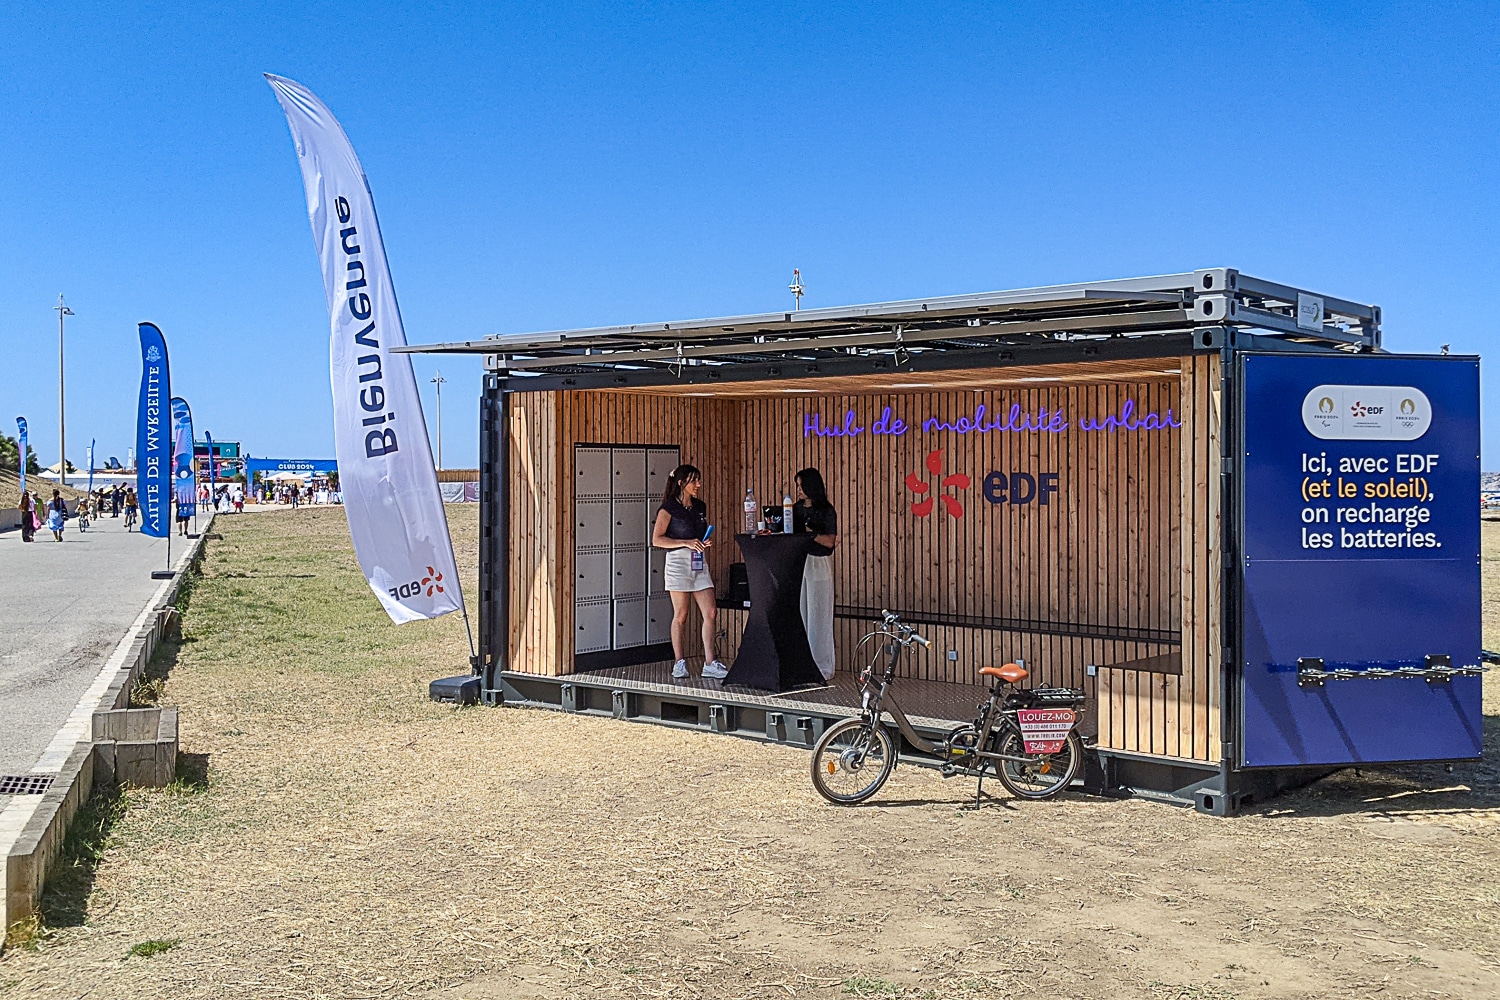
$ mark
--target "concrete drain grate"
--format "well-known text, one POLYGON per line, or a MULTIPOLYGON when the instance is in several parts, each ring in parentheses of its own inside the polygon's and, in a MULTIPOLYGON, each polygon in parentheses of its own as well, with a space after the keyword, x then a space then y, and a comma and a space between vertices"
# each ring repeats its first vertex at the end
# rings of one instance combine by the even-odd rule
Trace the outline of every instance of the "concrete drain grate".
POLYGON ((54 775, 48 775, 28 774, 30 775, 0 775, 0 795, 20 795, 43 794, 49 789, 54 779, 54 775))

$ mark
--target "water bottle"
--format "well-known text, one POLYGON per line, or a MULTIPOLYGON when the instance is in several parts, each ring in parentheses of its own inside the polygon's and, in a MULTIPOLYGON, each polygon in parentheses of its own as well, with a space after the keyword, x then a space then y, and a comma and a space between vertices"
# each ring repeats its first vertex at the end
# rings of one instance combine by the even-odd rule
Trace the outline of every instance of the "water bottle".
POLYGON ((692 572, 698 572, 703 570, 705 566, 704 553, 697 550, 692 550, 690 554, 690 564, 692 572))
POLYGON ((745 533, 752 535, 756 534, 759 509, 752 488, 747 487, 743 504, 743 528, 745 533))
POLYGON ((793 501, 789 494, 784 496, 782 512, 783 518, 782 530, 784 534, 791 534, 793 531, 793 501))

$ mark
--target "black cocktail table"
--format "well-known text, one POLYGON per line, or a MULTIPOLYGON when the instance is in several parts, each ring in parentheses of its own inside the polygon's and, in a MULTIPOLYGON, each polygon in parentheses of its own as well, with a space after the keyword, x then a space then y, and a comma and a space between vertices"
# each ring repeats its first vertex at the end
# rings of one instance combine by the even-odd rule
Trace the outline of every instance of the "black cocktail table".
POLYGON ((779 692, 806 685, 825 683, 811 652, 800 610, 802 578, 812 536, 804 534, 738 535, 734 537, 744 557, 750 592, 750 609, 740 648, 724 682, 779 692))

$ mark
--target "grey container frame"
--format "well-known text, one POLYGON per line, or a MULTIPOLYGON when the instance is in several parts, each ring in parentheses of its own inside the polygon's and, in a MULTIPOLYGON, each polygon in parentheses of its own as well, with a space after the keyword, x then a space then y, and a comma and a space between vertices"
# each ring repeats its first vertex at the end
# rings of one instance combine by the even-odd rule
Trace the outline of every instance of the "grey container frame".
MULTIPOLYGON (((1240 517, 1234 455, 1242 431, 1235 371, 1237 356, 1246 352, 1381 353, 1381 309, 1221 268, 1179 274, 806 311, 517 335, 403 348, 405 352, 483 354, 487 370, 481 407, 481 541, 480 674, 488 703, 517 702, 604 713, 606 704, 580 692, 609 691, 609 714, 638 719, 660 696, 587 675, 519 675, 506 670, 501 639, 509 631, 503 579, 506 464, 503 438, 509 395, 520 392, 700 385, 892 372, 933 374, 973 367, 1031 366, 1094 360, 1162 358, 1192 353, 1218 355, 1224 395, 1219 482, 1223 555, 1221 625, 1228 645, 1221 667, 1221 760, 1213 766, 1114 750, 1091 751, 1083 784, 1102 794, 1129 794, 1194 805, 1201 811, 1225 816, 1256 800, 1327 773, 1329 768, 1240 769, 1236 764, 1239 720, 1240 589, 1237 566, 1240 517), (1318 300, 1320 322, 1310 328, 1298 315, 1308 300, 1318 300)), ((749 714, 782 717, 759 699, 683 692, 670 699, 700 706, 697 724, 681 716, 654 720, 771 740, 773 727, 727 725, 724 721, 749 714)), ((821 729, 844 714, 802 711, 808 729, 821 729)))

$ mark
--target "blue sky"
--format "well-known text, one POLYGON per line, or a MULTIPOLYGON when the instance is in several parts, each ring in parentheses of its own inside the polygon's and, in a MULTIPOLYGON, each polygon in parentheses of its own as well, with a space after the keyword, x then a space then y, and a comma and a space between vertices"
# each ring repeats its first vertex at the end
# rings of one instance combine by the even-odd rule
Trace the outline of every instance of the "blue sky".
MULTIPOLYGON (((1493 5, 1286 4, 1012 5, 618 4, 599 5, 263 4, 214 13, 188 6, 79 4, 6 8, 0 21, 0 412, 27 414, 42 462, 56 461, 56 294, 68 295, 68 455, 80 462, 89 436, 122 460, 133 439, 138 320, 158 322, 172 347, 173 389, 192 403, 198 427, 265 457, 331 455, 326 312, 293 149, 264 70, 303 81, 335 110, 358 151, 374 191, 410 341, 425 342, 516 331, 783 309, 792 267, 803 269, 809 307, 1225 266, 1383 306, 1389 348, 1484 353, 1496 336, 1496 171, 1500 9, 1493 5)), ((444 372, 445 465, 476 464, 477 361, 417 359, 432 429, 431 374, 444 372)), ((1500 467, 1493 415, 1486 417, 1486 468, 1500 467)))

